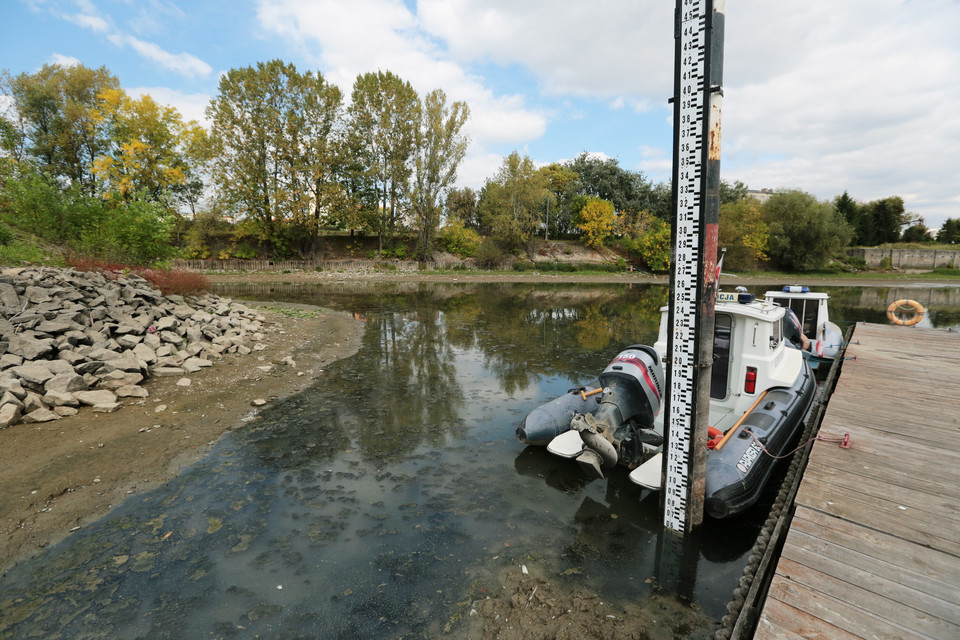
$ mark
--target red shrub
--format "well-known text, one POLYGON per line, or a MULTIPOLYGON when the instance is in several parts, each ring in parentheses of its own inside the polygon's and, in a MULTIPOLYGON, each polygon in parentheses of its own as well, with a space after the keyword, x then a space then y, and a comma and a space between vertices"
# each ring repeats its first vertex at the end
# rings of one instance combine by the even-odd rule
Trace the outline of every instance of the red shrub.
POLYGON ((175 294, 182 295, 192 295, 208 289, 209 284, 206 278, 199 273, 181 270, 174 270, 142 269, 138 268, 133 271, 153 284, 165 295, 175 294))
POLYGON ((165 295, 173 294, 186 295, 196 294, 209 288, 209 281, 201 274, 182 270, 152 269, 127 265, 79 256, 72 256, 67 258, 67 264, 75 268, 79 271, 102 271, 107 278, 115 279, 123 272, 133 273, 142 277, 154 285, 165 295))

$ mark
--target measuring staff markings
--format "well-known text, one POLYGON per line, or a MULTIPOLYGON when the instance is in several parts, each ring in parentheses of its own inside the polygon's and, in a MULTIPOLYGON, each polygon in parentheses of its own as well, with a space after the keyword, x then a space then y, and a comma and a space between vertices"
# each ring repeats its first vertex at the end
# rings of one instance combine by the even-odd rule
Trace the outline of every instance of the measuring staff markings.
POLYGON ((679 116, 677 126, 677 189, 676 234, 674 252, 674 321, 670 378, 670 403, 667 422, 669 435, 667 448, 664 525, 682 533, 686 526, 686 501, 689 488, 687 469, 691 441, 693 410, 697 292, 697 279, 700 273, 700 223, 703 176, 704 120, 706 69, 706 20, 709 3, 705 0, 682 0, 681 9, 679 72, 679 116))

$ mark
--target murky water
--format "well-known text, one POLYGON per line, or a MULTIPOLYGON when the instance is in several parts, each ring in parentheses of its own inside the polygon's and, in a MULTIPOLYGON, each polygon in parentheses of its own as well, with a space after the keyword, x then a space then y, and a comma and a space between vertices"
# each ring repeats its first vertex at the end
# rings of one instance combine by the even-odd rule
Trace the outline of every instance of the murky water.
MULTIPOLYGON (((734 521, 709 522, 679 550, 660 531, 657 500, 615 473, 609 480, 587 480, 575 465, 515 441, 514 428, 531 408, 596 375, 619 349, 635 342, 653 343, 666 286, 419 285, 239 288, 232 292, 253 298, 313 302, 358 313, 367 324, 362 350, 353 357, 330 366, 313 387, 268 409, 246 427, 225 436, 208 457, 160 489, 133 498, 98 522, 9 572, 0 582, 0 638, 364 638, 435 637, 475 599, 500 588, 496 577, 506 567, 524 564, 558 582, 584 587, 612 602, 642 602, 654 593, 674 596, 680 606, 694 605, 719 621, 766 513, 763 504, 734 521)), ((831 312, 840 321, 880 319, 856 316, 862 290, 837 290, 831 312)))

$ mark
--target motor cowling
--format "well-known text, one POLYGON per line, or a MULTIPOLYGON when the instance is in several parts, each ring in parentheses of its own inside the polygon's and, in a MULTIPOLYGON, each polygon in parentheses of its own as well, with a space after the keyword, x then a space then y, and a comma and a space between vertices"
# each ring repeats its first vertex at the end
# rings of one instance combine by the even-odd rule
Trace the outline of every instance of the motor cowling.
POLYGON ((644 345, 633 345, 618 354, 604 370, 600 376, 600 382, 604 392, 601 402, 601 412, 604 404, 614 404, 621 415, 615 426, 632 419, 646 426, 652 426, 654 418, 660 411, 664 384, 663 368, 657 353, 652 347, 644 345))
POLYGON ((584 452, 576 459, 585 470, 603 478, 601 467, 612 467, 618 463, 631 464, 644 448, 638 433, 653 426, 654 418, 660 412, 664 383, 663 368, 657 353, 653 348, 645 345, 633 345, 618 354, 598 378, 603 391, 599 406, 593 414, 575 416, 571 422, 571 429, 578 431, 584 444, 584 452), (631 443, 629 452, 622 447, 627 442, 631 443))

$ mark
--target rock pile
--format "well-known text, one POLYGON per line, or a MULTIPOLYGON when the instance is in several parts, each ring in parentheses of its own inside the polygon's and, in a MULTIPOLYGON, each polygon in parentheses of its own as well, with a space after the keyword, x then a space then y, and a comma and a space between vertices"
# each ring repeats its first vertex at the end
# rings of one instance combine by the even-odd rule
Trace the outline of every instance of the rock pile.
POLYGON ((244 305, 209 294, 196 297, 166 296, 140 276, 81 272, 69 269, 32 267, 0 269, 0 429, 19 422, 43 422, 78 413, 80 407, 91 406, 93 411, 111 412, 121 407, 121 397, 147 397, 148 391, 140 384, 151 376, 180 376, 208 367, 224 353, 247 353, 264 349, 264 318, 244 305))

